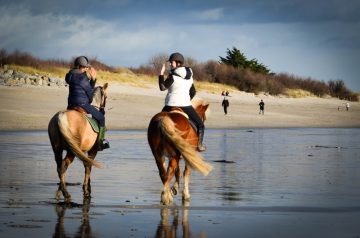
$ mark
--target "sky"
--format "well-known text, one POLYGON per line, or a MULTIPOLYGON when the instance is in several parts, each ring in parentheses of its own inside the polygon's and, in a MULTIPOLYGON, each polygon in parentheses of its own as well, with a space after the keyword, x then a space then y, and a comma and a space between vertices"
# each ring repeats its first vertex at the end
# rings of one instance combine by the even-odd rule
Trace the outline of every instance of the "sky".
POLYGON ((226 57, 226 50, 236 46, 248 59, 256 59, 275 73, 286 73, 300 77, 327 82, 331 80, 343 80, 350 90, 360 92, 360 0, 242 0, 184 0, 180 1, 166 0, 38 0, 0 0, 0 47, 9 53, 17 50, 30 53, 34 56, 43 59, 56 59, 69 60, 76 56, 85 55, 112 66, 135 67, 148 63, 151 58, 160 54, 169 54, 180 51, 185 57, 190 57, 200 62, 211 60, 219 61, 219 56, 226 57))

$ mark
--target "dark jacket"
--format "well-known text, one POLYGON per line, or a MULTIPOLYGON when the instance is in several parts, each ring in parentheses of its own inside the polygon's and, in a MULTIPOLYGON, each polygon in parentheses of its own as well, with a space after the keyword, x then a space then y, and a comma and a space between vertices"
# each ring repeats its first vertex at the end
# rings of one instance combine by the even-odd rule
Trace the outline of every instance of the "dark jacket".
POLYGON ((91 103, 92 99, 93 90, 95 85, 95 81, 93 80, 89 80, 89 79, 86 74, 77 69, 72 69, 66 74, 65 79, 65 80, 69 85, 68 106, 79 106, 91 103))

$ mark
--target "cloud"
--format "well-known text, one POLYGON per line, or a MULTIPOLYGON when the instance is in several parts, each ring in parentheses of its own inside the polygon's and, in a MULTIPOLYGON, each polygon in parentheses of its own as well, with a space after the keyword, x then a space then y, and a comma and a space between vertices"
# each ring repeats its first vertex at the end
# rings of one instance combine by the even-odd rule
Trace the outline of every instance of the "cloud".
MULTIPOLYGON (((110 22, 97 19, 87 16, 55 15, 49 13, 45 14, 31 15, 30 11, 23 9, 8 9, 0 8, 0 45, 4 48, 10 51, 17 49, 24 51, 30 52, 38 57, 57 58, 63 58, 67 59, 80 54, 84 54, 92 56, 99 56, 99 58, 107 61, 106 63, 111 64, 116 63, 106 60, 108 57, 114 59, 114 54, 119 58, 117 62, 135 64, 135 59, 139 60, 139 57, 135 56, 137 54, 145 58, 149 55, 141 52, 151 52, 155 55, 166 43, 171 41, 166 34, 162 33, 162 26, 157 25, 151 28, 143 28, 129 27, 128 22, 110 22)), ((165 25, 165 28, 170 27, 165 25)))
POLYGON ((218 20, 222 18, 224 14, 224 9, 222 8, 214 8, 216 9, 211 9, 198 12, 192 13, 193 17, 194 20, 207 21, 214 21, 218 20))
MULTIPOLYGON (((41 6, 42 0, 34 0, 36 4, 14 0, 2 0, 6 3, 0 6, 0 46, 8 51, 19 50, 28 52, 39 58, 52 58, 69 59, 80 54, 95 57, 107 64, 115 66, 138 66, 146 62, 153 56, 160 53, 169 53, 178 51, 201 62, 209 60, 218 60, 220 56, 224 56, 226 49, 235 46, 245 53, 248 58, 255 58, 275 72, 287 72, 302 76, 310 76, 316 79, 344 79, 355 82, 360 69, 355 64, 360 53, 360 15, 353 12, 360 9, 356 1, 351 9, 348 5, 336 0, 315 2, 311 4, 307 1, 267 1, 233 0, 215 1, 209 0, 206 5, 201 1, 188 1, 172 3, 156 0, 144 3, 140 1, 122 1, 119 6, 117 2, 112 0, 83 2, 84 7, 67 9, 70 5, 45 3, 41 6), (42 9, 36 9, 37 4, 42 9)), ((360 89, 359 83, 352 83, 356 87, 360 89)))

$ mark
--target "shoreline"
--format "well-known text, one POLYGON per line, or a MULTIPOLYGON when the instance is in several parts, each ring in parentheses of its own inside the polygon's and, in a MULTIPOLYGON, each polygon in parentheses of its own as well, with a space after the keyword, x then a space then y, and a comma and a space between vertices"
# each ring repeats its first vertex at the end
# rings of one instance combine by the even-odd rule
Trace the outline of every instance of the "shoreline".
MULTIPOLYGON (((318 98, 314 97, 298 98, 287 98, 264 95, 256 95, 239 91, 230 93, 228 115, 224 115, 221 105, 222 99, 221 92, 214 94, 203 91, 199 91, 196 96, 204 99, 210 103, 210 115, 205 124, 205 128, 212 129, 283 128, 360 128, 360 102, 351 102, 349 111, 344 110, 346 101, 333 98, 318 98), (265 101, 265 115, 258 115, 260 98, 265 101)), ((0 86, 0 130, 5 131, 26 131, 47 130, 48 122, 55 113, 66 108, 68 87, 27 86, 17 87, 0 86)), ((160 92, 156 86, 148 85, 142 88, 113 83, 109 85, 107 107, 105 117, 108 130, 142 130, 146 129, 151 118, 162 109, 166 92, 160 92)))

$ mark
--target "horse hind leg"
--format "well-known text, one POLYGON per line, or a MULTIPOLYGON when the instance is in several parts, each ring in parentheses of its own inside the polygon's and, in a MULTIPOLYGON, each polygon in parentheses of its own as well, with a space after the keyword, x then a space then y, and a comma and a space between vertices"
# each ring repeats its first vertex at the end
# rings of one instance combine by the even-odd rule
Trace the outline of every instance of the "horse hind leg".
POLYGON ((190 175, 191 171, 189 166, 186 164, 185 163, 184 176, 184 183, 182 193, 182 198, 183 202, 189 201, 190 200, 189 185, 190 175))
POLYGON ((170 185, 172 179, 178 166, 178 162, 177 158, 174 157, 170 159, 166 175, 166 178, 161 196, 161 203, 165 205, 166 205, 170 204, 173 200, 173 196, 171 192, 170 185))
POLYGON ((179 188, 180 181, 181 175, 181 173, 179 163, 178 164, 178 165, 175 171, 175 177, 176 179, 172 187, 171 186, 171 191, 174 196, 177 195, 179 188))
POLYGON ((66 188, 65 175, 68 167, 73 161, 75 156, 71 153, 67 152, 66 156, 65 156, 64 160, 57 158, 59 157, 56 158, 57 166, 57 170, 60 181, 57 193, 56 192, 56 197, 59 198, 60 196, 60 191, 62 194, 66 202, 70 202, 71 198, 71 196, 68 192, 66 188))
POLYGON ((156 152, 152 154, 154 154, 154 159, 155 157, 156 164, 158 168, 160 178, 163 184, 165 183, 166 179, 166 173, 167 173, 165 165, 165 157, 161 154, 163 153, 156 153, 156 152))
POLYGON ((90 177, 91 169, 91 165, 86 165, 84 164, 85 169, 85 173, 83 185, 83 195, 84 199, 89 198, 91 198, 91 192, 90 177))
MULTIPOLYGON (((91 197, 91 181, 90 177, 91 171, 92 166, 87 163, 84 163, 85 173, 83 185, 83 195, 84 199, 90 199, 91 197)), ((97 151, 92 151, 88 153, 88 155, 90 159, 94 159, 97 153, 97 151)))

